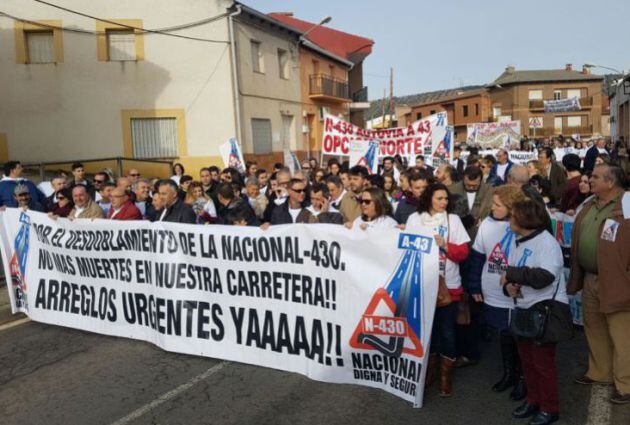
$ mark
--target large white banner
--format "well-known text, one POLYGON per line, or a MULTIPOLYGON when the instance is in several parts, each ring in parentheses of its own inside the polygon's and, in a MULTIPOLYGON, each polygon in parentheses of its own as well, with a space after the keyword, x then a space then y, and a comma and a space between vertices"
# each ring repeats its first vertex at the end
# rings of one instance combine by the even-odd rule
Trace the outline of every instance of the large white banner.
POLYGON ((513 121, 509 121, 486 123, 476 123, 467 125, 467 144, 470 146, 477 146, 483 149, 519 149, 520 145, 521 129, 521 123, 519 119, 513 121))
MULTIPOLYGON (((525 165, 531 160, 536 160, 538 155, 536 151, 521 151, 512 150, 508 151, 508 159, 516 164, 525 165)), ((479 151, 479 156, 482 157, 486 155, 491 155, 496 156, 498 149, 494 149, 492 150, 485 150, 479 151)), ((471 152, 466 151, 462 151, 461 156, 462 160, 466 161, 471 152)))
POLYGON ((444 111, 415 122, 406 127, 402 127, 383 129, 363 129, 335 116, 327 114, 324 117, 324 127, 322 145, 322 153, 330 155, 349 156, 352 142, 367 142, 375 140, 379 142, 379 157, 400 155, 409 159, 413 164, 414 155, 425 155, 427 163, 431 164, 433 152, 442 155, 445 149, 452 155, 453 146, 445 147, 448 143, 447 136, 447 115, 444 111))
POLYGON ((32 320, 104 334, 148 341, 168 351, 225 359, 300 373, 320 381, 356 384, 379 388, 421 406, 425 371, 437 292, 438 253, 433 238, 436 229, 419 229, 366 231, 325 224, 272 226, 268 231, 249 227, 207 226, 161 223, 50 219, 46 214, 9 209, 0 213, 0 244, 13 311, 26 313, 32 320))

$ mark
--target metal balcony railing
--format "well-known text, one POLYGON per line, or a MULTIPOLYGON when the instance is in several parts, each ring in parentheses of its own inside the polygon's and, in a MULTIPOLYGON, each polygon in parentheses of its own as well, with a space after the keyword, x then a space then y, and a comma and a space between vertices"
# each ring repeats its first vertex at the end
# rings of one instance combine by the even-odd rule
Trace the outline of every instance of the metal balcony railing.
POLYGON ((342 80, 323 74, 311 74, 309 80, 309 96, 335 98, 339 99, 350 100, 349 94, 349 90, 347 81, 342 80))
POLYGON ((560 128, 547 127, 537 128, 528 128, 528 136, 543 137, 558 135, 562 135, 569 136, 576 134, 585 135, 592 134, 592 124, 587 126, 566 127, 560 128))
MULTIPOLYGON (((529 109, 534 110, 544 110, 544 100, 529 100, 529 109)), ((593 98, 591 95, 586 97, 581 97, 579 100, 581 108, 590 108, 593 104, 593 98)), ((558 100, 556 99, 546 99, 549 100, 558 100)))
POLYGON ((351 97, 352 101, 357 103, 362 102, 368 102, 368 88, 369 87, 365 86, 353 93, 351 97))

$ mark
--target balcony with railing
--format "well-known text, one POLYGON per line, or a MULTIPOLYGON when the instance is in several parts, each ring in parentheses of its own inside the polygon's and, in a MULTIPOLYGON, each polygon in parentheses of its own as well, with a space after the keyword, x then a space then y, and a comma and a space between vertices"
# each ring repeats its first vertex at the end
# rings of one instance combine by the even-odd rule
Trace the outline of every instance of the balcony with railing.
POLYGON ((309 98, 313 100, 323 100, 337 102, 341 103, 350 101, 348 82, 344 80, 337 79, 329 75, 321 74, 312 74, 309 78, 309 98))
MULTIPOLYGON (((544 110, 544 100, 529 100, 529 110, 544 110)), ((591 108, 593 104, 593 96, 583 97, 579 98, 580 105, 582 109, 587 108, 591 108)), ((548 100, 559 100, 559 99, 545 99, 548 100)), ((560 99, 561 100, 565 99, 560 99)))
POLYGON ((546 137, 558 135, 570 136, 576 134, 584 135, 588 135, 592 134, 592 125, 585 126, 580 126, 557 128, 550 127, 534 128, 528 128, 528 135, 531 137, 546 137))

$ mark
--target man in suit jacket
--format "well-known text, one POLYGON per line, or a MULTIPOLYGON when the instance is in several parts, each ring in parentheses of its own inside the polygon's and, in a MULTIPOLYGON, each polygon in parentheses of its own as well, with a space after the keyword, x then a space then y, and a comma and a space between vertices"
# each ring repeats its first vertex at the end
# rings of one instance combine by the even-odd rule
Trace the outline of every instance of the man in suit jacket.
POLYGON ((345 222, 351 222, 361 215, 360 205, 359 204, 351 193, 345 190, 340 177, 332 175, 328 178, 326 183, 330 192, 331 199, 330 204, 333 208, 341 213, 345 222))
POLYGON ((107 215, 107 219, 118 220, 142 220, 143 217, 141 212, 131 200, 126 192, 123 188, 119 187, 113 190, 111 194, 111 207, 107 215))
POLYGON ((159 182, 158 187, 158 195, 165 207, 157 213, 157 221, 194 224, 196 223, 196 215, 192 209, 192 207, 184 203, 178 196, 178 186, 172 179, 164 179, 159 182))
POLYGON ((290 180, 288 187, 288 198, 286 202, 275 207, 273 211, 270 223, 271 225, 300 223, 310 223, 316 221, 316 220, 312 213, 305 207, 306 189, 306 184, 300 179, 294 179, 296 178, 290 180))
POLYGON ((599 154, 607 154, 609 153, 606 148, 606 142, 604 138, 600 135, 594 135, 593 138, 596 142, 587 151, 584 160, 584 172, 592 172, 595 165, 595 161, 599 154))
POLYGON ((474 224, 467 229, 471 240, 474 241, 479 224, 489 215, 492 204, 492 187, 482 181, 482 172, 478 167, 470 166, 464 169, 463 180, 455 183, 449 187, 452 194, 461 196, 467 203, 470 214, 474 219, 474 224))
POLYGON ((335 224, 344 225, 344 220, 342 214, 332 208, 329 201, 330 193, 326 184, 322 183, 314 183, 311 188, 311 205, 307 208, 311 213, 318 223, 335 224))
POLYGON ((544 147, 539 150, 538 159, 545 173, 543 176, 549 180, 551 186, 550 191, 556 203, 559 203, 561 197, 564 190, 567 178, 565 170, 555 162, 553 151, 550 147, 544 147))

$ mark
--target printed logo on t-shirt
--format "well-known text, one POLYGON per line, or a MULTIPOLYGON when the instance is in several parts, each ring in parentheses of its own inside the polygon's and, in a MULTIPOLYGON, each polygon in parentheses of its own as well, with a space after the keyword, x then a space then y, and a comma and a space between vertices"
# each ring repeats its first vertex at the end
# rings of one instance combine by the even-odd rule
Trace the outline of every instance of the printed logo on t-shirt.
POLYGON ((521 267, 526 266, 527 259, 533 254, 533 251, 531 249, 527 248, 525 248, 521 257, 517 264, 518 267, 521 267))
MULTIPOLYGON (((440 275, 444 276, 445 275, 446 263, 446 255, 444 249, 440 248, 439 251, 439 269, 440 275)), ((447 236, 447 232, 448 228, 445 226, 441 225, 438 228, 438 234, 444 238, 448 237, 447 236)))
POLYGON ((505 234, 499 243, 497 243, 491 252, 488 259, 488 273, 499 274, 503 274, 506 270, 508 266, 508 258, 512 241, 513 241, 514 235, 508 224, 505 234))
POLYGON ((601 239, 611 242, 615 242, 616 238, 617 231, 619 227, 619 223, 611 219, 607 219, 605 222, 602 230, 601 239))

